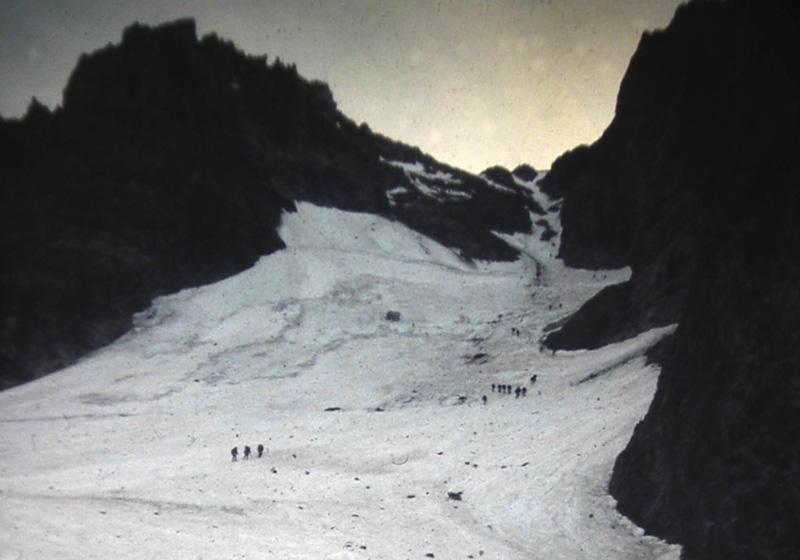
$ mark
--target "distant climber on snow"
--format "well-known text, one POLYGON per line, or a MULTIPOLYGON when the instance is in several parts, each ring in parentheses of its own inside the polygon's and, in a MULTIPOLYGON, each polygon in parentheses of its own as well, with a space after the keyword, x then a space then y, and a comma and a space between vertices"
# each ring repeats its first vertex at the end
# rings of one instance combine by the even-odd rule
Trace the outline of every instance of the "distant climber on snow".
POLYGON ((235 447, 231 449, 232 462, 236 462, 238 457, 238 449, 239 448, 235 447))
POLYGON ((249 459, 251 454, 251 450, 249 446, 245 446, 244 449, 244 460, 248 460, 249 459))
POLYGON ((260 443, 257 447, 258 458, 261 458, 263 454, 264 450, 264 446, 261 444, 260 443))

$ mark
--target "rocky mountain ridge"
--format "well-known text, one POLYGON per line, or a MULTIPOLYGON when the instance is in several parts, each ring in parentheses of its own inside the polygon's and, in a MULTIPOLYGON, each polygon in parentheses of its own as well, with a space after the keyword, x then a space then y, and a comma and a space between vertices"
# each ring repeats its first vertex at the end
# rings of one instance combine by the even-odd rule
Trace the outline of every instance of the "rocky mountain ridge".
POLYGON ((293 66, 243 54, 230 43, 212 35, 198 39, 193 20, 182 20, 152 28, 136 24, 125 30, 121 43, 81 57, 64 91, 63 106, 52 112, 34 100, 23 120, 0 120, 0 175, 2 182, 3 299, 0 328, 0 379, 4 387, 54 371, 129 330, 131 315, 147 306, 152 297, 224 278, 252 265, 260 257, 284 246, 275 231, 282 213, 301 200, 349 210, 370 212, 400 221, 454 249, 463 259, 515 259, 518 252, 490 232, 531 231, 530 213, 543 213, 523 184, 537 174, 527 165, 514 171, 487 169, 494 181, 445 166, 418 150, 373 133, 366 124, 357 125, 339 111, 327 84, 304 80, 293 66))
POLYGON ((550 195, 563 198, 561 256, 568 265, 589 268, 631 265, 631 280, 600 292, 546 341, 551 348, 594 348, 654 327, 678 322, 677 333, 654 354, 663 366, 653 403, 615 467, 610 486, 622 512, 653 534, 682 544, 685 559, 737 558, 784 559, 800 555, 796 522, 800 517, 800 206, 800 65, 796 57, 800 27, 795 7, 790 2, 734 0, 723 2, 696 1, 680 7, 668 29, 644 35, 622 82, 614 120, 596 144, 577 148, 558 159, 541 185, 550 195))

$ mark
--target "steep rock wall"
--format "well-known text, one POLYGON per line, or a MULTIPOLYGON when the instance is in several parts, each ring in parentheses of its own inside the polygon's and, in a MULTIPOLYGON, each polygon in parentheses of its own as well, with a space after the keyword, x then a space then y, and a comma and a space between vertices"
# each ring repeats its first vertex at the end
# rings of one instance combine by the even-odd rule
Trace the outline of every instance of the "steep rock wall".
POLYGON ((796 530, 800 512, 800 198, 800 66, 797 59, 799 22, 789 2, 693 2, 680 8, 667 30, 644 36, 621 85, 615 119, 598 143, 569 152, 555 163, 546 183, 550 192, 564 197, 562 258, 572 267, 632 266, 631 281, 602 292, 547 341, 552 347, 596 347, 664 323, 679 322, 674 338, 659 350, 663 367, 654 401, 616 464, 610 485, 621 511, 653 533, 684 544, 684 558, 792 558, 800 555, 800 538, 796 530))

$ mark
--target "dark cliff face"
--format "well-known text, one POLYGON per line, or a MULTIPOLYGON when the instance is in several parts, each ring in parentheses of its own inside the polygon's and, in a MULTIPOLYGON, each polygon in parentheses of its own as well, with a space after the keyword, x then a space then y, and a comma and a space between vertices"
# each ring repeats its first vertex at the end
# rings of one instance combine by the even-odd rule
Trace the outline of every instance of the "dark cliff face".
POLYGON ((499 190, 482 179, 438 163, 415 148, 396 143, 352 122, 339 112, 327 85, 302 79, 292 66, 242 54, 231 44, 211 35, 198 41, 193 20, 184 20, 154 28, 135 25, 125 31, 121 43, 81 57, 65 90, 63 107, 52 112, 34 101, 24 120, 0 120, 0 179, 3 197, 0 218, 4 266, 0 278, 0 388, 67 366, 83 354, 104 345, 128 330, 133 313, 146 307, 154 296, 217 280, 248 268, 261 256, 284 247, 276 231, 281 215, 300 200, 356 211, 368 211, 403 222, 451 247, 466 259, 515 259, 518 254, 490 231, 529 231, 531 198, 519 184, 499 190))
POLYGON ((675 336, 660 349, 662 372, 652 406, 617 462, 609 485, 621 511, 652 533, 684 545, 684 558, 792 558, 800 556, 800 396, 800 163, 800 76, 798 19, 785 2, 694 2, 679 9, 667 30, 644 36, 622 83, 614 122, 595 145, 576 149, 556 162, 547 180, 549 192, 563 196, 563 258, 575 267, 632 266, 632 280, 600 293, 547 342, 558 347, 594 347, 658 325, 679 322, 675 336))

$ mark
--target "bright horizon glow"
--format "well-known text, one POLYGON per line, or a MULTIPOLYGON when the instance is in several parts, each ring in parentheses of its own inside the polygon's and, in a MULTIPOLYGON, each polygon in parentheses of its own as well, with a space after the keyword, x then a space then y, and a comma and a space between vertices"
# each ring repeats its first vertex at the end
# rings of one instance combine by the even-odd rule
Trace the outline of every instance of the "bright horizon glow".
POLYGON ((315 1, 235 2, 224 6, 212 1, 148 0, 118 6, 94 0, 77 4, 65 1, 5 3, 0 7, 0 113, 5 118, 22 117, 33 96, 52 109, 61 104, 61 93, 80 55, 120 41, 123 29, 135 21, 153 25, 184 17, 196 19, 199 37, 212 32, 235 43, 242 51, 295 64, 303 78, 328 82, 341 111, 356 122, 365 122, 376 132, 422 149, 440 161, 476 173, 496 164, 510 168, 525 163, 544 170, 564 151, 595 140, 612 120, 618 87, 643 31, 666 27, 681 0, 508 1, 493 3, 449 0, 394 3, 349 0, 333 3, 315 1))

